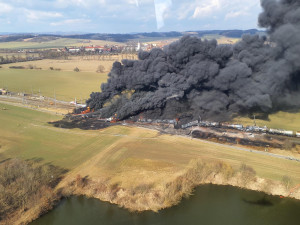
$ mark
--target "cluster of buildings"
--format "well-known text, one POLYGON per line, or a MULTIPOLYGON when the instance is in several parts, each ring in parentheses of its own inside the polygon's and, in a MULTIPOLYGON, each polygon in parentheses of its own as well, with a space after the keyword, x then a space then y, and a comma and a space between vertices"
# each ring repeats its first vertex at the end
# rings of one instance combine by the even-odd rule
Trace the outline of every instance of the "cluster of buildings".
POLYGON ((71 54, 84 52, 93 53, 116 53, 120 52, 121 49, 120 46, 115 45, 113 46, 106 46, 108 45, 103 46, 99 46, 89 45, 91 46, 73 47, 65 47, 63 50, 63 51, 71 53, 71 54))
POLYGON ((59 51, 64 51, 73 54, 84 52, 89 53, 101 54, 106 53, 123 53, 132 52, 130 53, 141 51, 150 51, 154 48, 162 48, 168 43, 159 43, 161 44, 153 43, 149 43, 131 42, 133 43, 128 43, 125 45, 105 45, 103 46, 93 45, 78 47, 66 47, 62 50, 59 51))

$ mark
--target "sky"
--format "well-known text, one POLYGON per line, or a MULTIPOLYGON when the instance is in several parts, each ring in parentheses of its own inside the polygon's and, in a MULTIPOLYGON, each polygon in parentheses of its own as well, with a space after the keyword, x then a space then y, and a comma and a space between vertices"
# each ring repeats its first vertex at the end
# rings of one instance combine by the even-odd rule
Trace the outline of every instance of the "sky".
POLYGON ((188 31, 222 29, 245 29, 258 28, 257 23, 257 17, 262 10, 260 4, 260 0, 0 0, 0 33, 5 32, 28 32, 72 32, 95 33, 124 33, 143 32, 188 31))

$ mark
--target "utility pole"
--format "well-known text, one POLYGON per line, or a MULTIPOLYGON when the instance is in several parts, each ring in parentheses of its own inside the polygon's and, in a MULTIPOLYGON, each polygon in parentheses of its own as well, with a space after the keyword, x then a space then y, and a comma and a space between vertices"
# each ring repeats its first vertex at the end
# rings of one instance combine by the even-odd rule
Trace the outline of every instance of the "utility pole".
POLYGON ((55 108, 56 106, 56 93, 54 88, 54 98, 55 108))
POLYGON ((255 121, 256 118, 254 114, 254 126, 256 126, 256 119, 255 121))

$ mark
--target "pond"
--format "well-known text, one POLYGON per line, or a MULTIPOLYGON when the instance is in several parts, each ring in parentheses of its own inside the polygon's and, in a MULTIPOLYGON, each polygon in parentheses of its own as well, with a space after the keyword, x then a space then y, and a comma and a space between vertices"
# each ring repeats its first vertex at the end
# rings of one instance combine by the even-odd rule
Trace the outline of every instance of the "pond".
POLYGON ((130 212, 115 205, 95 199, 91 199, 84 197, 72 197, 64 200, 53 210, 30 224, 31 225, 108 225, 185 225, 203 224, 204 225, 300 225, 300 201, 286 198, 282 199, 278 197, 269 196, 259 192, 244 190, 229 186, 204 185, 197 188, 192 196, 182 201, 179 205, 163 210, 158 213, 151 212, 135 213, 130 212))

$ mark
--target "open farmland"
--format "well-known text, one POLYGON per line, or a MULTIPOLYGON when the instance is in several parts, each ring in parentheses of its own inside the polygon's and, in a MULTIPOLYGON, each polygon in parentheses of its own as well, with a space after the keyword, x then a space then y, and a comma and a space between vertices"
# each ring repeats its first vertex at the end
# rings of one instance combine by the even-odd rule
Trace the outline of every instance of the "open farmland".
POLYGON ((106 45, 104 44, 111 45, 123 45, 122 43, 106 41, 98 40, 87 40, 81 39, 61 38, 57 38, 59 39, 49 41, 39 42, 33 42, 28 39, 26 41, 10 42, 1 42, 0 45, 0 49, 35 49, 56 48, 61 48, 71 46, 76 46, 81 47, 79 46, 96 45, 106 45))
POLYGON ((40 68, 44 70, 49 70, 50 67, 64 71, 73 71, 75 67, 78 67, 81 72, 91 72, 95 73, 100 65, 104 67, 104 72, 109 72, 112 66, 115 61, 120 61, 123 59, 137 59, 137 55, 133 54, 122 54, 118 55, 98 55, 76 56, 70 56, 68 60, 58 59, 46 59, 42 60, 25 62, 20 62, 0 65, 5 69, 7 69, 12 66, 22 66, 26 68, 30 65, 36 68, 40 68))
POLYGON ((8 89, 13 92, 22 92, 38 94, 40 90, 41 95, 49 97, 54 97, 54 91, 57 99, 60 100, 69 101, 74 100, 75 96, 79 100, 88 98, 90 93, 93 91, 99 91, 101 83, 107 80, 107 73, 99 73, 77 72, 42 70, 13 69, 8 69, 2 68, 0 71, 0 86, 8 89))
MULTIPOLYGON (((121 46, 126 44, 124 43, 99 40, 76 39, 66 38, 60 38, 48 41, 36 42, 31 41, 31 39, 26 39, 26 41, 8 42, 0 42, 0 49, 43 49, 56 48, 73 47, 77 47, 93 45, 97 46, 97 45, 101 46, 106 45, 117 45, 121 46)), ((163 43, 168 44, 174 41, 180 40, 177 38, 155 38, 146 38, 132 39, 132 41, 138 41, 147 43, 152 44, 159 44, 163 43)), ((231 38, 219 35, 206 35, 201 38, 204 39, 216 39, 219 44, 233 44, 240 40, 239 38, 231 38)))
POLYGON ((13 57, 19 58, 17 57, 24 58, 29 56, 32 57, 36 57, 40 56, 36 53, 26 53, 20 52, 14 53, 0 52, 0 58, 2 55, 2 57, 10 59, 13 57))
MULTIPOLYGON (((215 39, 217 40, 218 44, 234 44, 240 40, 242 39, 238 38, 232 38, 219 35, 206 35, 200 38, 205 39, 206 39, 210 40, 215 39)), ((175 41, 177 41, 181 38, 167 38, 169 39, 161 40, 148 40, 146 39, 138 40, 149 44, 155 44, 159 46, 163 45, 167 45, 170 44, 175 41)))
POLYGON ((205 35, 201 38, 203 39, 207 39, 209 40, 216 39, 218 43, 219 44, 234 44, 242 39, 240 38, 232 38, 220 35, 205 35))
POLYGON ((101 130, 91 131, 86 131, 75 129, 70 130, 52 127, 46 123, 51 120, 56 120, 60 117, 8 105, 0 104, 0 109, 4 108, 8 110, 0 110, 0 139, 1 151, 0 160, 15 157, 20 157, 26 159, 36 158, 70 170, 69 174, 74 175, 78 173, 92 177, 110 176, 114 181, 129 184, 133 181, 158 180, 178 174, 186 168, 191 160, 195 159, 212 160, 221 160, 237 168, 243 163, 253 167, 259 176, 279 180, 285 175, 290 175, 294 182, 300 183, 300 176, 299 163, 236 150, 230 147, 226 147, 178 136, 161 135, 156 131, 140 128, 132 128, 124 126, 116 126, 101 130))

